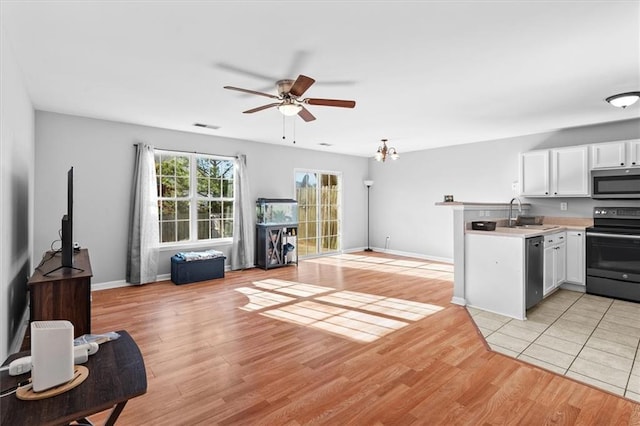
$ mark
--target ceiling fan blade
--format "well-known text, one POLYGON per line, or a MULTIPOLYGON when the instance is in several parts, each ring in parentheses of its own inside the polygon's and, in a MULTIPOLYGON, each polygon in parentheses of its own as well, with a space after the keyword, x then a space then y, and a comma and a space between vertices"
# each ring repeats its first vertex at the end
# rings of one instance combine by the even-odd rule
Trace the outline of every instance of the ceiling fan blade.
POLYGON ((275 99, 280 99, 279 97, 274 95, 256 91, 230 86, 224 86, 225 89, 238 91, 246 93, 258 95, 267 97, 275 99))
POLYGON ((243 113, 252 113, 256 112, 270 108, 275 107, 280 105, 282 103, 273 103, 269 104, 254 108, 249 110, 243 111, 243 113))
POLYGON ((263 74, 244 69, 231 64, 223 63, 220 62, 215 65, 222 69, 239 74, 241 74, 270 82, 277 80, 278 78, 274 76, 270 76, 263 74))
POLYGON ((301 74, 298 77, 290 88, 289 93, 294 96, 297 97, 301 96, 311 85, 315 83, 315 80, 309 77, 305 76, 301 74))
POLYGON ((302 107, 302 108, 298 113, 299 116, 306 122, 312 121, 316 119, 306 108, 302 107))
POLYGON ((349 100, 328 99, 310 98, 304 99, 304 103, 312 105, 329 106, 335 107, 350 108, 354 108, 356 103, 355 101, 349 100))

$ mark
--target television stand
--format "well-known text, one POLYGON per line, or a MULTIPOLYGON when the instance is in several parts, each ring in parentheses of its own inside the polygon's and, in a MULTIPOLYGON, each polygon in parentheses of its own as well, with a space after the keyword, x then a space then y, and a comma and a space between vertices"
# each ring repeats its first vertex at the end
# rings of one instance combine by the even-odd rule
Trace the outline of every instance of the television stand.
POLYGON ((74 337, 91 333, 91 283, 92 271, 87 249, 80 249, 74 256, 75 267, 62 266, 61 256, 55 256, 55 252, 47 252, 43 258, 47 259, 34 271, 28 282, 30 302, 30 321, 67 320, 74 325, 74 337), (40 270, 50 270, 44 273, 40 270))
POLYGON ((46 273, 42 274, 44 276, 48 276, 54 272, 66 268, 82 272, 84 272, 84 269, 79 268, 71 266, 59 266, 46 273))

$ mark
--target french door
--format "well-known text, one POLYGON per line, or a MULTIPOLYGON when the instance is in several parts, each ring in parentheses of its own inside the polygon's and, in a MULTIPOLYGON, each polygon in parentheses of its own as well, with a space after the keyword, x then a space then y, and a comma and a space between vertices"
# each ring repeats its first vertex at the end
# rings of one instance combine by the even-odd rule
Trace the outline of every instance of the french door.
POLYGON ((307 170, 295 170, 295 191, 298 204, 298 217, 299 223, 297 245, 298 243, 298 254, 302 257, 336 252, 340 252, 341 230, 341 174, 330 172, 307 170))

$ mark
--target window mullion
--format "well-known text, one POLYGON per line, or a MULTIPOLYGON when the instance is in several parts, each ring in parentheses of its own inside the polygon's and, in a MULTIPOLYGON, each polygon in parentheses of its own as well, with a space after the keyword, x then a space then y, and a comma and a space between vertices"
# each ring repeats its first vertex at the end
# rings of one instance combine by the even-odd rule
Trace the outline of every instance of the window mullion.
POLYGON ((197 194, 196 161, 195 154, 190 154, 190 185, 189 191, 190 203, 190 242, 195 242, 198 240, 197 235, 198 220, 197 213, 197 194))

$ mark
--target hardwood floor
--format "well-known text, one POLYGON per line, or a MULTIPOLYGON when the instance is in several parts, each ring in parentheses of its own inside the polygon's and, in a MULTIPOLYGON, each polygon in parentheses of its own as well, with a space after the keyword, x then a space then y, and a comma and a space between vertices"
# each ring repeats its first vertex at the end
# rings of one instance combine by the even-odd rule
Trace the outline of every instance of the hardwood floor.
POLYGON ((640 424, 640 404, 627 400, 488 350, 465 308, 450 304, 453 283, 435 269, 415 267, 422 261, 372 253, 356 253, 372 257, 367 262, 344 259, 301 261, 299 266, 264 271, 257 269, 227 273, 224 279, 178 286, 169 282, 93 292, 92 331, 96 333, 126 329, 137 342, 144 356, 148 378, 148 393, 129 402, 117 423, 124 425, 262 424, 267 425, 327 424, 462 424, 466 425, 505 424, 621 425, 640 424), (394 267, 387 266, 388 259, 403 259, 394 267))

